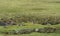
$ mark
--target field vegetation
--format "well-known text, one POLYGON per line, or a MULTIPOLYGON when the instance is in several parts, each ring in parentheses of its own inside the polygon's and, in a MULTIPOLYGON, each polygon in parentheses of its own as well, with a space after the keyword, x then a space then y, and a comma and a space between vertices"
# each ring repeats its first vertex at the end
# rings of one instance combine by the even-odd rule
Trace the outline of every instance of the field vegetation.
POLYGON ((60 0, 0 0, 0 35, 3 36, 60 36, 60 0))

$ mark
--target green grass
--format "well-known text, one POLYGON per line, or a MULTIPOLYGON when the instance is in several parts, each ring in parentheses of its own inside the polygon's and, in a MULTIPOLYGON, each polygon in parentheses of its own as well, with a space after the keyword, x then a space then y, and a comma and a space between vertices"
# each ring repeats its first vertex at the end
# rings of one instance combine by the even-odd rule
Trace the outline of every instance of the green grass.
MULTIPOLYGON (((34 28, 38 28, 51 27, 56 28, 60 28, 60 24, 56 25, 45 25, 35 24, 29 23, 25 23, 26 26, 18 26, 14 25, 12 26, 8 26, 5 28, 2 26, 0 26, 0 32, 8 32, 11 30, 19 30, 27 28, 34 29, 34 28)), ((60 32, 59 31, 56 33, 40 33, 34 32, 30 34, 24 34, 14 35, 2 34, 0 33, 0 36, 60 36, 60 32)))
POLYGON ((15 15, 19 15, 17 14, 21 15, 25 15, 23 14, 28 15, 38 15, 36 14, 41 15, 60 15, 59 12, 60 14, 60 4, 59 6, 60 3, 48 3, 51 2, 55 2, 60 0, 0 0, 0 14, 1 16, 0 17, 3 17, 5 14, 7 16, 11 16, 11 17, 15 15), (3 14, 4 14, 4 15, 3 15, 3 14))
MULTIPOLYGON (((56 16, 60 16, 60 0, 0 0, 0 17, 3 18, 7 17, 11 18, 9 17, 20 16, 18 15, 23 16, 21 15, 29 16, 33 15, 34 16, 38 16, 38 17, 42 15, 42 17, 45 16, 51 16, 49 15, 56 16)), ((20 26, 9 26, 6 28, 5 28, 1 26, 0 27, 0 31, 6 31, 16 29, 30 28, 39 28, 48 27, 48 25, 44 25, 36 24, 32 25, 32 23, 26 23, 26 26, 21 27, 23 26, 18 27, 20 26)), ((30 34, 17 35, 5 35, 8 36, 60 36, 60 33, 49 33, 51 34, 43 33, 32 33, 30 34)), ((60 24, 56 25, 52 25, 51 27, 55 27, 60 28, 60 24)), ((0 36, 6 36, 2 34, 1 34, 0 36)))
POLYGON ((32 34, 28 34, 18 35, 7 35, 3 34, 5 35, 0 35, 1 36, 60 36, 59 32, 58 34, 56 33, 48 33, 50 34, 46 33, 30 33, 32 34))

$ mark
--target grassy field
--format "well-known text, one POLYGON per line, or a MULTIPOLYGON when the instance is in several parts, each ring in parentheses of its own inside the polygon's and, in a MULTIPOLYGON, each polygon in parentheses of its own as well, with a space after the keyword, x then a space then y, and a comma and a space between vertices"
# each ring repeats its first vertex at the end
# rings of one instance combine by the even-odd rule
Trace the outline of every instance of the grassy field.
POLYGON ((59 12, 60 14, 60 7, 59 3, 60 5, 60 0, 0 0, 0 16, 1 14, 0 18, 2 15, 2 17, 6 15, 7 16, 11 16, 11 17, 15 15, 38 15, 36 14, 41 15, 56 15, 54 16, 60 15, 59 12))
MULTIPOLYGON (((29 16, 36 16, 37 17, 38 15, 38 19, 40 15, 41 17, 48 16, 59 16, 60 18, 60 0, 0 0, 0 18, 3 18, 8 17, 8 18, 16 16, 24 16, 22 15, 29 16)), ((39 28, 48 27, 48 25, 44 25, 36 24, 32 25, 32 23, 26 23, 26 26, 20 27, 22 26, 9 26, 6 28, 5 28, 2 26, 0 26, 0 33, 2 31, 6 31, 16 29, 30 28, 39 28)), ((60 33, 32 33, 30 34, 17 35, 11 35, 1 34, 0 36, 60 36, 60 33)), ((60 28, 60 24, 56 25, 51 25, 51 27, 55 27, 60 28)))
POLYGON ((18 35, 4 35, 6 34, 2 35, 2 33, 0 36, 60 36, 59 32, 58 34, 56 33, 48 33, 50 34, 46 33, 30 33, 32 34, 28 34, 18 35))

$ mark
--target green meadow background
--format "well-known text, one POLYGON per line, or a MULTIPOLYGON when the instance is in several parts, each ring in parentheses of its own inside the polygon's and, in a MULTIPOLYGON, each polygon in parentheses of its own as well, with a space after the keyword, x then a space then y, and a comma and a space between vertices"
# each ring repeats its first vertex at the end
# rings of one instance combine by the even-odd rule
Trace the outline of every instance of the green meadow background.
MULTIPOLYGON (((22 15, 20 16, 24 15, 29 16, 33 15, 34 16, 38 16, 42 15, 47 16, 60 16, 60 0, 0 0, 0 18, 5 17, 12 17, 22 15)), ((31 28, 38 28, 43 27, 41 28, 46 27, 48 27, 48 25, 45 25, 35 24, 34 27, 32 23, 26 23, 27 26, 22 26, 24 27, 18 26, 9 26, 6 28, 5 28, 2 26, 0 26, 0 31, 6 31, 16 29, 31 28)), ((0 36, 60 36, 60 33, 32 33, 30 34, 17 35, 12 35, 0 34, 0 36)), ((60 28, 60 24, 56 25, 51 25, 51 27, 56 27, 60 28)), ((42 17, 43 17, 44 16, 42 16, 42 17)))

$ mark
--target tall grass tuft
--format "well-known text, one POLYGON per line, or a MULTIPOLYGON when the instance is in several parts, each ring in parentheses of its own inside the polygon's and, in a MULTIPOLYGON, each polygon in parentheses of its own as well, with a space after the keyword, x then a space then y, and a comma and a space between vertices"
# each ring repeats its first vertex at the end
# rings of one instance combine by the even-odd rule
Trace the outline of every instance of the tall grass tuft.
POLYGON ((13 24, 22 23, 22 22, 26 23, 30 22, 34 24, 40 24, 45 25, 49 24, 53 25, 60 24, 60 16, 41 16, 43 15, 39 16, 35 16, 31 15, 32 16, 26 15, 22 15, 20 16, 16 16, 12 18, 1 18, 0 21, 4 22, 8 24, 13 24))

